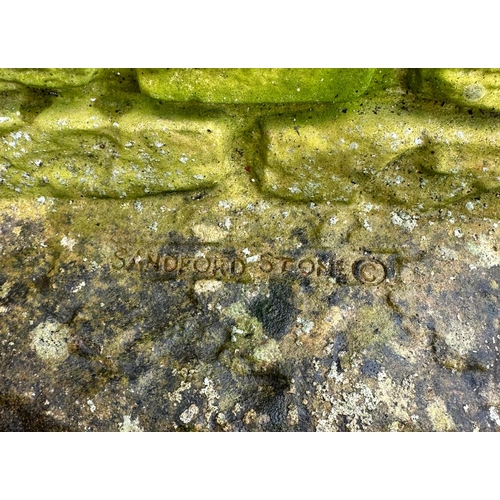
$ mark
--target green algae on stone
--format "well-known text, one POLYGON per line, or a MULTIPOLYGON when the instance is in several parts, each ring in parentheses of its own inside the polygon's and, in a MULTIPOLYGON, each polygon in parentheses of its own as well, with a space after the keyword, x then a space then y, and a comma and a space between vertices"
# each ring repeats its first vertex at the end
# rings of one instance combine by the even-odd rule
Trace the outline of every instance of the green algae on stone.
POLYGON ((497 156, 500 144, 500 127, 490 115, 464 113, 451 105, 439 107, 439 113, 434 113, 433 104, 413 96, 407 96, 403 103, 399 97, 379 93, 366 96, 357 101, 313 112, 308 111, 286 115, 282 113, 263 117, 261 121, 263 159, 255 168, 263 191, 272 195, 299 201, 331 201, 351 203, 362 193, 382 202, 390 201, 409 206, 420 206, 424 209, 444 205, 500 187, 500 163, 497 156))
POLYGON ((115 197, 125 198, 187 190, 211 188, 225 179, 245 180, 234 171, 230 155, 245 151, 246 169, 251 171, 258 188, 268 195, 298 201, 350 203, 363 198, 425 209, 440 206, 496 189, 500 180, 497 154, 499 131, 495 120, 477 110, 468 113, 450 104, 437 106, 413 85, 415 94, 404 93, 404 71, 388 70, 257 69, 227 70, 102 70, 99 76, 85 85, 56 92, 47 92, 17 84, 17 90, 4 90, 0 95, 3 110, 0 114, 0 193, 5 196, 29 195, 115 197), (328 92, 335 90, 334 102, 348 100, 342 104, 305 104, 301 98, 318 88, 307 85, 295 88, 289 99, 286 88, 294 78, 310 78, 317 83, 331 82, 328 92), (243 108, 230 103, 247 99, 261 103, 243 108), (274 84, 270 91, 263 82, 275 77, 274 84), (199 102, 175 103, 163 101, 195 99, 199 102), (166 90, 185 94, 166 95, 166 90))
POLYGON ((138 77, 141 90, 152 97, 172 101, 191 101, 213 103, 272 103, 325 102, 344 102, 361 95, 367 90, 375 70, 371 69, 139 69, 138 77))
POLYGON ((31 96, 29 90, 20 85, 15 89, 0 91, 0 133, 17 129, 23 125, 23 118, 22 114, 23 106, 27 102, 29 102, 31 96))
POLYGON ((0 85, 4 82, 14 82, 23 84, 31 87, 53 89, 57 89, 81 86, 89 83, 92 78, 96 76, 99 70, 92 68, 67 68, 63 69, 47 68, 41 69, 0 69, 0 85))
POLYGON ((176 114, 141 96, 128 99, 132 104, 123 116, 109 116, 91 105, 92 99, 85 96, 70 96, 56 101, 37 115, 32 124, 4 133, 0 147, 2 190, 4 195, 28 192, 66 197, 87 196, 110 197, 134 197, 179 190, 198 189, 214 185, 227 175, 226 153, 232 133, 219 115, 189 117, 176 114))
POLYGON ((466 107, 496 110, 500 110, 500 69, 453 69, 426 69, 414 70, 409 73, 410 88, 416 93, 424 97, 454 102, 466 107))

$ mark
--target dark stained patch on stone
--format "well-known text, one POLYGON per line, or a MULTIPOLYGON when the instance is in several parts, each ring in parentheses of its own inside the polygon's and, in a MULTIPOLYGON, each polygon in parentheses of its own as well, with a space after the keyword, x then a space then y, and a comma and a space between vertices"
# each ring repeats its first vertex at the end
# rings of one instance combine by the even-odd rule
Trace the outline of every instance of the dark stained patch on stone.
POLYGON ((261 296, 255 299, 250 305, 250 312, 262 323, 264 331, 268 336, 276 340, 280 339, 288 333, 292 324, 295 314, 295 309, 293 305, 293 292, 291 286, 286 283, 272 283, 269 287, 269 297, 265 296, 261 296))

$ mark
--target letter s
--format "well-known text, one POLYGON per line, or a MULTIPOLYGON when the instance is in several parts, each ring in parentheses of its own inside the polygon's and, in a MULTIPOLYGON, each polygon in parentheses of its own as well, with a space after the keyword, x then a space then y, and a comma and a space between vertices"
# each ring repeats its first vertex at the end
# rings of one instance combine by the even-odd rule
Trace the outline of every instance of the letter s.
POLYGON ((122 269, 125 265, 125 260, 127 253, 127 249, 125 248, 121 248, 115 252, 114 255, 115 257, 121 261, 121 265, 120 266, 116 265, 111 266, 115 269, 122 269), (123 253, 123 257, 122 255, 119 255, 123 253))

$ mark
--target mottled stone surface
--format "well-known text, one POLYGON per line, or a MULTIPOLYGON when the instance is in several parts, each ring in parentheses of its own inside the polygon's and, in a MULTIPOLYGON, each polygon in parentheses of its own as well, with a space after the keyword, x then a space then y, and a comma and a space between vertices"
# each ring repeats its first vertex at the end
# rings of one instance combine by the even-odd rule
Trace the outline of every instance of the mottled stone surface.
POLYGON ((135 70, 100 70, 86 74, 92 81, 66 86, 47 79, 45 89, 30 72, 23 80, 4 71, 0 117, 2 157, 0 215, 0 430, 113 431, 497 431, 500 427, 499 303, 500 297, 498 117, 492 106, 457 102, 453 93, 438 86, 442 101, 414 86, 417 77, 435 87, 427 72, 375 70, 364 96, 344 104, 290 103, 243 105, 168 102, 142 94, 135 70))

